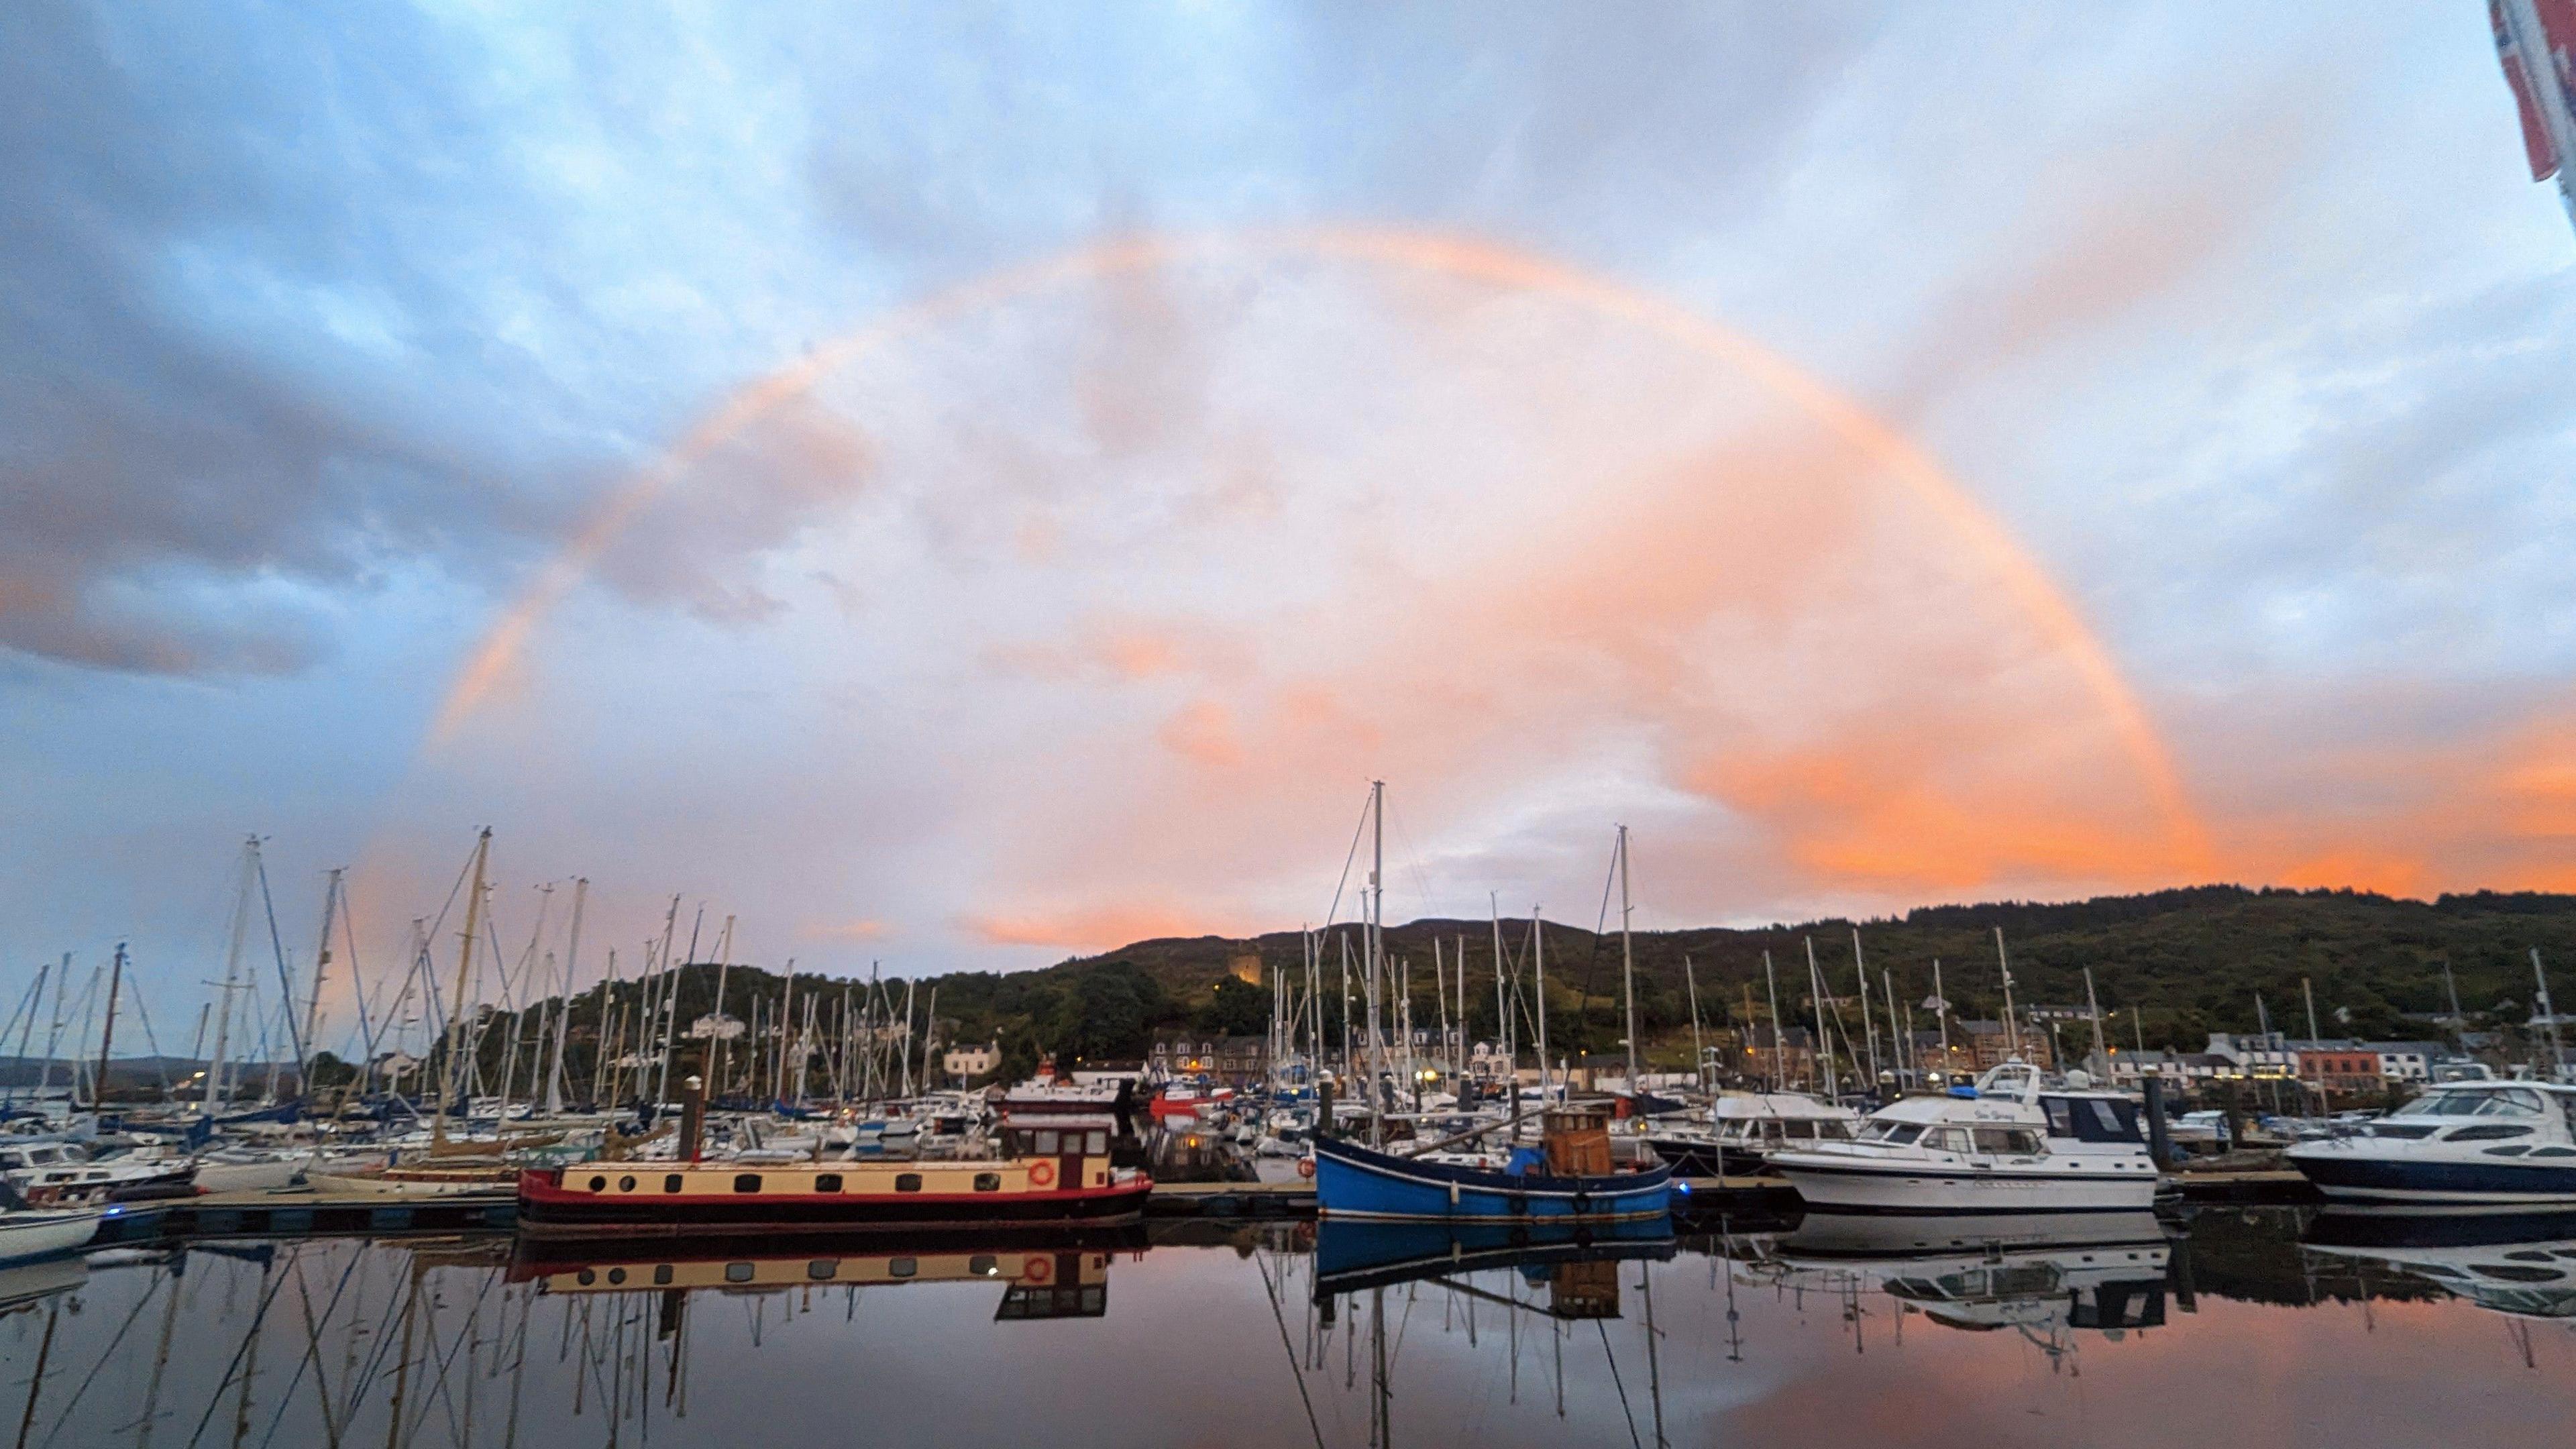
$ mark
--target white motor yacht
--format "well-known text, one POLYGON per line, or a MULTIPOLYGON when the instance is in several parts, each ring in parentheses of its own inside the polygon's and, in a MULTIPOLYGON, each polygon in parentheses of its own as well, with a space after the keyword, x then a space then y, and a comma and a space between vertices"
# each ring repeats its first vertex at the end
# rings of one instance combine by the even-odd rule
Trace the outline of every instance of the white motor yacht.
POLYGON ((2160 1177, 2138 1126, 2136 1106, 2124 1096, 2079 1085, 2050 1087, 2030 1065, 2012 1060, 1990 1070, 1972 1087, 1954 1088, 1945 1095, 1903 1098, 1867 1118, 1853 1142, 1824 1142, 1769 1154, 1769 1167, 1787 1179, 1811 1209, 1910 1213, 2010 1213, 2150 1210, 2160 1177))
POLYGON ((1863 1119, 1854 1109, 1801 1093, 1728 1091, 1718 1094, 1705 1123, 1688 1123, 1657 1130, 1646 1137, 1655 1154, 1685 1177, 1750 1176, 1764 1171, 1769 1153, 1824 1142, 1851 1141, 1863 1119))
POLYGON ((2394 1113, 2364 1123, 2352 1134, 2291 1146, 2286 1159, 2328 1198, 2348 1202, 2456 1210, 2465 1206, 2526 1211, 2534 1208, 2576 1206, 2576 1087, 2544 1082, 2485 1079, 2438 1083, 2394 1113))

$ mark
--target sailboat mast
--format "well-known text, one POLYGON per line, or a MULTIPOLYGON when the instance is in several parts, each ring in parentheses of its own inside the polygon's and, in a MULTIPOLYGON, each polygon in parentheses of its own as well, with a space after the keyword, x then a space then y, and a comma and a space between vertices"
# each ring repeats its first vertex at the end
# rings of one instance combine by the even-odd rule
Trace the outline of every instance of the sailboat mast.
POLYGON ((2564 1079, 2564 1054, 2557 1016, 2552 1002, 2540 952, 2536 946, 2528 950, 2535 974, 2540 1019, 2544 1027, 2551 1058, 2551 1081, 2564 1079))
POLYGON ((1685 953, 1685 975, 1691 1019, 1694 1053, 1692 1074, 1695 1085, 1707 1086, 1701 1079, 1705 1074, 1705 1059, 1699 1006, 1696 995, 1695 974, 1691 957, 1685 953))
POLYGON ((1900 1034, 1898 1023, 1898 1005, 1892 985, 1892 975, 1883 967, 1882 972, 1882 999, 1889 1018, 1889 1038, 1891 1069, 1893 1073, 1892 1091, 1899 1093, 1903 1091, 1908 1059, 1912 1056, 1912 1045, 1909 1037, 1900 1034))
POLYGON ((1532 936, 1535 993, 1537 1001, 1536 1023, 1543 1107, 1555 1101, 1552 1089, 1547 1023, 1547 1006, 1544 973, 1543 917, 1541 906, 1533 904, 1532 936))
POLYGON ((1942 1068, 1946 1076, 1950 1065, 1950 1042, 1947 1024, 1948 1004, 1943 990, 1940 961, 1936 957, 1933 962, 1935 1009, 1940 1038, 1942 1068))
POLYGON ((2020 1057, 2017 1025, 2014 1019, 2015 1012, 2012 995, 2012 982, 2003 934, 1999 925, 1993 928, 2001 976, 2008 1053, 2013 1057, 2020 1057))
POLYGON ((1763 953, 1773 1048, 1773 1085, 1776 1090, 1785 1088, 1785 1046, 1781 1028, 1776 982, 1776 973, 1770 951, 1766 948, 1763 953))
POLYGON ((564 1056, 577 967, 577 958, 587 890, 587 878, 576 878, 566 958, 558 984, 559 994, 555 1035, 544 1095, 545 1109, 550 1116, 560 1113, 563 1107, 562 1090, 566 1084, 564 1076, 564 1056))
POLYGON ((331 937, 345 868, 333 868, 328 872, 313 975, 309 990, 302 1040, 305 1055, 299 1063, 298 1073, 302 1094, 309 1099, 313 1095, 312 1074, 314 1059, 319 1053, 318 1039, 319 1005, 332 954, 331 937))
POLYGON ((444 1142, 446 1118, 457 1088, 458 1061, 464 1003, 469 986, 473 949, 480 925, 491 829, 486 826, 480 833, 473 861, 467 918, 461 939, 458 970, 447 1029, 448 1059, 433 1114, 433 1140, 444 1142))
POLYGON ((225 976, 216 1005, 217 1022, 213 1057, 208 1061, 204 1111, 210 1117, 216 1112, 229 1038, 231 996, 237 986, 241 956, 249 924, 249 897, 255 878, 258 843, 256 835, 246 839, 242 860, 241 877, 228 944, 225 976))
POLYGON ((127 959, 126 943, 120 941, 113 958, 103 1025, 98 1068, 93 1088, 92 1104, 94 1109, 103 1108, 111 1044, 123 969, 127 959))
POLYGON ((1383 1100, 1386 1072, 1386 1052, 1381 1020, 1381 995, 1385 972, 1383 949, 1383 881, 1384 781, 1372 781, 1371 810, 1373 837, 1364 977, 1368 1000, 1368 1024, 1371 1071, 1369 1090, 1372 1147, 1383 1146, 1383 1100))
MULTIPOLYGON (((2092 1044, 2092 1059, 2088 1064, 2094 1071, 2107 1073, 2107 1058, 2097 994, 2091 969, 2088 965, 2084 970, 2092 1044)), ((2314 1034, 2313 1002, 2312 995, 2309 1001, 2312 1039, 2314 1034)))
POLYGON ((1625 1002, 1627 1088, 1633 1100, 1641 1095, 1635 1003, 1633 950, 1631 931, 1632 911, 1628 859, 1628 828, 1623 823, 1617 827, 1617 842, 1622 918, 1623 989, 1625 1002))
POLYGON ((1871 1013, 1867 993, 1866 969, 1859 932, 1855 926, 1852 931, 1852 940, 1859 991, 1859 1009, 1863 1019, 1871 1086, 1874 1091, 1880 1068, 1875 1021, 1871 1013))
POLYGON ((1810 967, 1811 987, 1816 1009, 1818 1048, 1823 1083, 1828 1100, 1839 1097, 1838 1085, 1833 1069, 1831 1045, 1827 1023, 1828 997, 1817 962, 1811 937, 1806 937, 1805 945, 1810 967))

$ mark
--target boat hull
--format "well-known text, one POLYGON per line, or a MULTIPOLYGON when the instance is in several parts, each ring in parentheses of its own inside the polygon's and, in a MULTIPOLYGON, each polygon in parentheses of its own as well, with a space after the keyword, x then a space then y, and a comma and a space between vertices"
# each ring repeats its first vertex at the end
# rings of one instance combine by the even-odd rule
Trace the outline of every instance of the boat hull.
POLYGON ((2514 1165, 2509 1159, 2480 1162, 2430 1161, 2371 1156, 2339 1146, 2291 1150, 2286 1157, 2325 1197, 2340 1201, 2401 1206, 2522 1208, 2576 1207, 2576 1166, 2514 1165))
POLYGON ((1685 1177, 1754 1176, 1768 1171, 1763 1154, 1748 1147, 1726 1144, 1703 1138, 1670 1136, 1652 1136, 1645 1139, 1659 1159, 1673 1167, 1676 1175, 1685 1177))
POLYGON ((201 1191, 211 1193, 276 1190, 288 1187, 314 1161, 309 1153, 256 1161, 237 1163, 203 1160, 198 1163, 194 1184, 201 1191))
POLYGON ((1636 1173, 1578 1177, 1523 1176, 1401 1158, 1329 1138, 1316 1143, 1316 1185, 1320 1217, 1386 1221, 1608 1222, 1669 1216, 1674 1170, 1668 1163, 1636 1173))
POLYGON ((479 1195, 510 1191, 516 1176, 516 1169, 476 1168, 467 1169, 395 1168, 346 1173, 308 1171, 307 1180, 318 1192, 409 1198, 429 1198, 479 1195))
POLYGON ((2046 1173, 1951 1167, 1917 1162, 1881 1163, 1854 1156, 1783 1152, 1770 1157, 1770 1170, 1785 1178, 1809 1207, 1833 1211, 1915 1214, 2007 1214, 2152 1211, 2159 1180, 2153 1171, 2125 1175, 2109 1172, 2046 1173))
POLYGON ((1152 1183, 1143 1180, 1097 1188, 1001 1194, 762 1192, 751 1196, 693 1193, 626 1197, 582 1192, 562 1187, 551 1172, 529 1171, 519 1178, 519 1225, 522 1232, 567 1235, 693 1235, 752 1232, 902 1232, 948 1230, 1016 1230, 1055 1225, 1112 1225, 1140 1220, 1152 1183))
POLYGON ((79 1250, 91 1241, 105 1215, 103 1209, 86 1208, 66 1210, 33 1209, 0 1214, 0 1267, 52 1258, 79 1250))

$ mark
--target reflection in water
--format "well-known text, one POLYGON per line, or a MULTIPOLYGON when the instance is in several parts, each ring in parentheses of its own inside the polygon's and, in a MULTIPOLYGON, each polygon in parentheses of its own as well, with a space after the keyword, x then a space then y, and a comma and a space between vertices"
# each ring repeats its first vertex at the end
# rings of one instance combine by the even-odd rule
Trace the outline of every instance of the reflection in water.
POLYGON ((1776 1246, 1758 1271, 1795 1287, 1844 1297, 1857 1346, 1864 1321, 1863 1295, 1876 1290, 1894 1301, 1898 1332, 1909 1310, 1944 1326, 1975 1331, 2011 1330, 2040 1349, 2053 1365, 2077 1349, 2079 1331, 2092 1331, 2113 1342, 2130 1330, 2163 1326, 2171 1244, 2152 1211, 2011 1216, 1882 1216, 1812 1213, 1776 1246))
POLYGON ((1873 1444, 2188 1443, 2285 1414, 2267 1442, 2493 1441, 2576 1414, 2576 1219, 2432 1221, 2228 1212, 2203 1215, 2185 1236, 2146 1215, 2000 1221, 1824 1217, 1681 1237, 1632 1225, 1590 1236, 1402 1225, 1197 1223, 1033 1238, 528 1242, 505 1239, 313 1240, 112 1253, 0 1271, 0 1430, 16 1445, 638 1446, 760 1442, 1014 1442, 1043 1424, 1048 1444, 1505 1445, 1869 1439, 1873 1444), (2252 1385, 2229 1372, 2251 1353, 2277 1369, 2252 1385), (2502 1323, 2509 1351, 2461 1328, 2502 1323))
POLYGON ((2302 1240, 2311 1272, 2343 1268, 2359 1278, 2368 1297, 2373 1274, 2427 1285, 2506 1318, 2525 1366, 2537 1366, 2531 1335, 2533 1327, 2576 1335, 2576 1213, 2519 1213, 2446 1216, 2368 1208, 2336 1208, 2317 1215, 2302 1240))

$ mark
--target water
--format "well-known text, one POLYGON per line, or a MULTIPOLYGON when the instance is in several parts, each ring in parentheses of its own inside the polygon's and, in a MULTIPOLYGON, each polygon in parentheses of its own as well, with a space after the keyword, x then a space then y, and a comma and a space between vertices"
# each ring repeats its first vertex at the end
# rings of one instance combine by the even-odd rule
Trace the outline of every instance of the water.
POLYGON ((2388 1445, 2557 1442, 2576 1410, 2576 1222, 2393 1228, 2277 1211, 2202 1213, 2172 1242, 2148 1222, 2028 1222, 2018 1245, 1950 1247, 1951 1225, 1839 1219, 1658 1241, 1448 1255, 1446 1236, 1296 1225, 1175 1224, 1065 1243, 921 1242, 864 1249, 757 1240, 682 1259, 576 1250, 542 1262, 506 1239, 280 1241, 113 1255, 0 1272, 0 1430, 21 1446, 822 1444, 1269 1445, 1867 1444, 1877 1446, 2388 1445), (1319 1271, 1341 1290, 1314 1301, 1319 1271))

